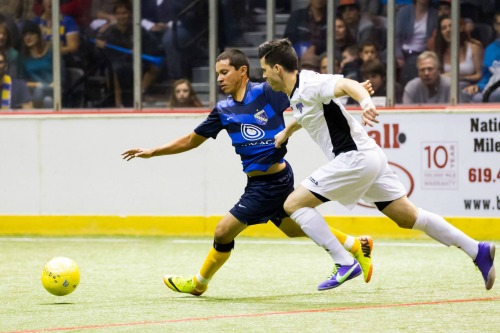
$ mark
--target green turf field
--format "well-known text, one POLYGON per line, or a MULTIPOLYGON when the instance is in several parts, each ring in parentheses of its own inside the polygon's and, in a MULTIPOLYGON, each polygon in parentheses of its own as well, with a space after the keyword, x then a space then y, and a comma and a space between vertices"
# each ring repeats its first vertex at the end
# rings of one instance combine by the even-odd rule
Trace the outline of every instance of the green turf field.
POLYGON ((40 238, 2 237, 0 243, 0 332, 241 332, 500 332, 500 281, 490 291, 486 291, 480 274, 467 256, 455 248, 447 248, 435 242, 376 240, 373 255, 375 266, 372 282, 365 284, 361 276, 333 290, 318 292, 315 286, 327 276, 332 265, 328 255, 308 240, 286 239, 237 238, 235 250, 227 263, 216 275, 206 293, 200 297, 174 293, 164 286, 162 278, 165 273, 191 275, 197 271, 211 245, 210 238, 40 238), (42 288, 40 277, 43 264, 54 256, 70 256, 81 268, 81 282, 75 293, 62 297, 53 296, 42 288))

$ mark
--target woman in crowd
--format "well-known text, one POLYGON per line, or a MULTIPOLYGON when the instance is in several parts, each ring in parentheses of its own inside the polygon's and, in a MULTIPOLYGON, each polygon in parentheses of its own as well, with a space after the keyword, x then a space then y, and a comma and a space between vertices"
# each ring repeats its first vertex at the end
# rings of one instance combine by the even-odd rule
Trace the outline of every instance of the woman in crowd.
POLYGON ((171 108, 180 107, 201 107, 202 104, 192 86, 191 82, 186 79, 179 79, 174 82, 172 92, 169 101, 169 105, 171 108))
MULTIPOLYGON (((481 77, 482 64, 484 52, 483 48, 480 42, 471 38, 465 29, 465 25, 462 19, 460 25, 459 50, 459 78, 461 88, 477 82, 481 77)), ((439 18, 435 46, 435 51, 439 59, 442 73, 449 76, 451 73, 451 52, 452 22, 450 16, 444 15, 439 18)))
POLYGON ((20 61, 22 66, 21 70, 22 76, 28 83, 28 86, 33 89, 33 103, 36 108, 53 108, 53 68, 52 63, 53 55, 50 43, 46 42, 42 35, 40 27, 34 21, 25 21, 23 25, 22 34, 23 43, 22 44, 20 61))
POLYGON ((0 51, 5 53, 7 57, 6 60, 9 64, 9 75, 13 77, 18 77, 18 63, 19 53, 13 46, 13 40, 11 32, 8 23, 6 19, 3 15, 0 15, 0 51))

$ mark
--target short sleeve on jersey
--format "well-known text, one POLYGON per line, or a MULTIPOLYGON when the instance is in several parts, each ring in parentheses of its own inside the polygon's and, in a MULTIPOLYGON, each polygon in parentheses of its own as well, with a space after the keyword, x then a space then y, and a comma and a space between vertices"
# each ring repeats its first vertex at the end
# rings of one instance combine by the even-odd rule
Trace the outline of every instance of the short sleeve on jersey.
POLYGON ((319 101, 323 104, 329 104, 331 100, 337 98, 334 94, 335 86, 338 80, 344 76, 340 75, 324 74, 312 73, 308 73, 307 77, 303 78, 307 81, 304 91, 305 94, 311 98, 319 101))
POLYGON ((199 125, 195 128, 194 132, 199 135, 207 138, 211 138, 215 139, 220 131, 224 128, 223 127, 219 114, 217 107, 215 107, 204 121, 199 125))

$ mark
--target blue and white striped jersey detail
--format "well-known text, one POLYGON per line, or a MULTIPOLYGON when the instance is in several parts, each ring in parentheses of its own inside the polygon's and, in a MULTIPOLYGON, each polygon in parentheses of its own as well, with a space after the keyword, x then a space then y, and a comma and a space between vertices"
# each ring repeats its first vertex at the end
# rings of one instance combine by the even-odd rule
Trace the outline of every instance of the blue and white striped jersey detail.
POLYGON ((216 138, 219 132, 224 129, 228 132, 236 152, 241 158, 243 169, 246 173, 257 170, 266 171, 271 165, 282 161, 286 153, 286 144, 277 150, 274 145, 274 136, 285 128, 283 113, 289 106, 289 98, 283 93, 273 91, 267 83, 257 83, 247 82, 246 93, 241 102, 236 101, 229 95, 226 100, 219 101, 207 118, 194 130, 196 134, 206 137, 216 138))

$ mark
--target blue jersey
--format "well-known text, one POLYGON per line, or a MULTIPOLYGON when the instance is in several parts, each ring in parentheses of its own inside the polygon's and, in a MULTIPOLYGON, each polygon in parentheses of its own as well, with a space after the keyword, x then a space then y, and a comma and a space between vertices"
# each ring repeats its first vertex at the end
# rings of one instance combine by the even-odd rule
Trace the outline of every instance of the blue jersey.
POLYGON ((286 153, 286 143, 279 148, 275 148, 274 136, 285 128, 283 116, 283 112, 289 107, 289 100, 286 94, 273 91, 267 83, 256 83, 248 82, 242 102, 235 101, 230 95, 226 100, 219 101, 206 120, 195 129, 195 133, 206 138, 211 137, 215 139, 217 135, 222 129, 226 129, 230 137, 236 152, 241 158, 244 172, 248 173, 256 170, 265 171, 272 165, 282 161, 286 153))

